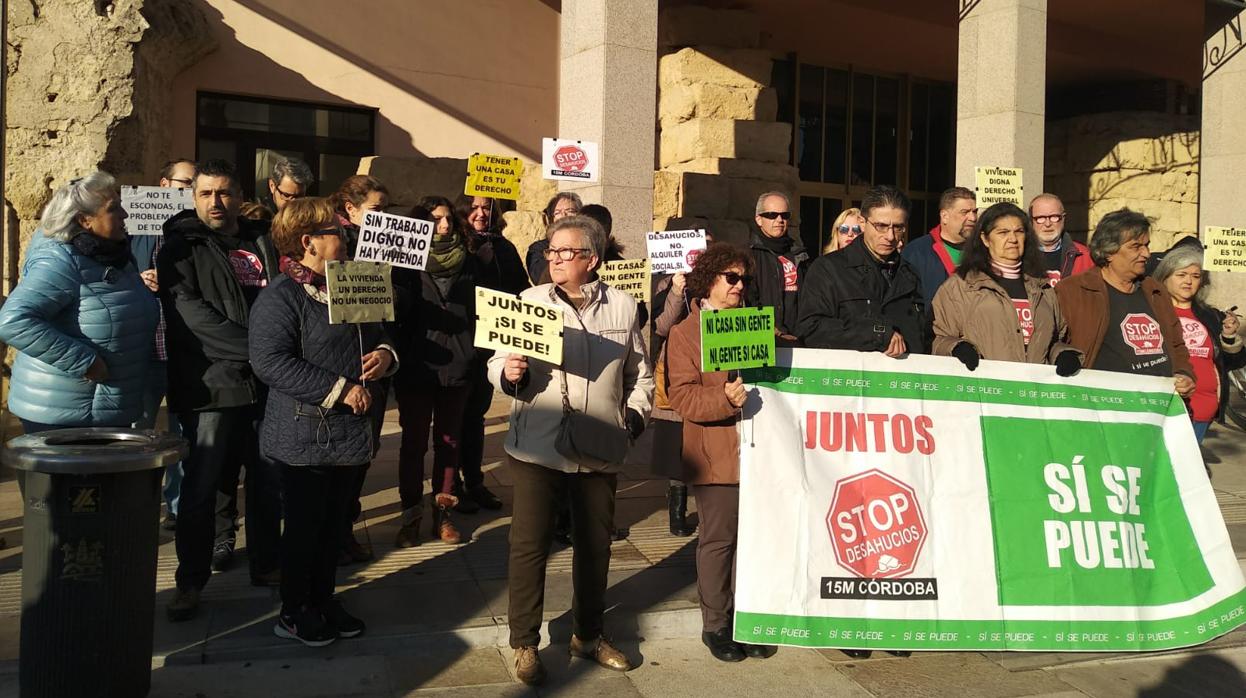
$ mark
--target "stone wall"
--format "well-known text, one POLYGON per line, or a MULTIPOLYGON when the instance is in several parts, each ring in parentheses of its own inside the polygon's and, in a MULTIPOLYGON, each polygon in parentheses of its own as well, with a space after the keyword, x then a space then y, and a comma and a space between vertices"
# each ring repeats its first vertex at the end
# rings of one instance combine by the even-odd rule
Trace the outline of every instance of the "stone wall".
POLYGON ((1151 249, 1158 251, 1166 250, 1178 237, 1198 233, 1199 117, 1146 112, 1116 112, 1075 117, 1048 122, 1046 134, 1046 182, 1049 190, 1062 197, 1068 213, 1067 230, 1083 240, 1106 213, 1126 207, 1142 212, 1152 219, 1151 249))
POLYGON ((94 169, 108 170, 123 183, 148 183, 157 175, 159 166, 168 158, 169 139, 167 86, 174 76, 211 51, 215 45, 202 10, 185 0, 45 0, 9 4, 5 107, 6 149, 4 219, 5 253, 5 290, 14 285, 18 259, 55 187, 94 169))
MULTIPOLYGON (((362 159, 357 173, 372 175, 384 183, 389 191, 392 205, 408 207, 415 205, 423 196, 434 195, 445 196, 453 201, 463 189, 467 165, 467 159, 451 158, 417 158, 367 157, 362 159)), ((544 180, 541 173, 541 162, 525 162, 524 173, 515 210, 506 212, 502 217, 505 222, 504 235, 515 244, 522 258, 531 242, 544 237, 545 231, 541 213, 547 203, 558 191, 557 182, 544 180)))
POLYGON ((664 10, 658 26, 662 55, 659 61, 659 168, 654 177, 654 230, 706 227, 720 240, 743 242, 754 227, 754 207, 758 195, 769 190, 781 190, 794 197, 799 176, 790 161, 791 125, 775 122, 778 107, 775 90, 771 89, 772 54, 761 48, 757 20, 750 12, 686 6, 664 10))

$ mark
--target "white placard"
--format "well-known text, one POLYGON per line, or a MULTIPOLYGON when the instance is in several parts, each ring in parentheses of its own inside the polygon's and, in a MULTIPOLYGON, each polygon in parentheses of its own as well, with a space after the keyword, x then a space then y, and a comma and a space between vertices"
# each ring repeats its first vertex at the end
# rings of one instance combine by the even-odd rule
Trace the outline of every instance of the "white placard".
POLYGON ((163 225, 168 219, 184 210, 194 208, 192 193, 190 189, 152 186, 122 186, 121 191, 121 205, 127 215, 126 230, 131 235, 162 235, 163 225))
POLYGON ((583 182, 594 182, 598 180, 600 163, 598 143, 565 139, 542 138, 542 170, 544 179, 583 182))
POLYGON ((647 249, 652 273, 675 273, 691 271, 696 258, 707 246, 705 229, 687 230, 652 232, 646 234, 647 249))
POLYGON ((371 211, 365 213, 354 261, 368 261, 388 263, 395 266, 419 270, 425 269, 434 229, 433 222, 408 217, 371 211))

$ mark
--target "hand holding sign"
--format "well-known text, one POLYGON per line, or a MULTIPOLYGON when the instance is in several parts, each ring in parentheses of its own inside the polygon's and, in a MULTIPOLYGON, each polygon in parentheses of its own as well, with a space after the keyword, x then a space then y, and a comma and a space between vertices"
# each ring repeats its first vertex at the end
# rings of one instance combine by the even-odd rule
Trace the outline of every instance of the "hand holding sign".
POLYGON ((734 381, 730 382, 724 384, 724 389, 728 402, 735 408, 742 408, 746 400, 747 392, 744 386, 742 378, 737 376, 734 381))
POLYGON ((362 377, 365 381, 378 379, 384 376, 392 364, 394 358, 389 350, 380 348, 362 356, 362 377))
POLYGON ((528 368, 528 363, 526 357, 518 354, 509 354, 505 362, 503 370, 503 374, 507 381, 513 383, 517 383, 522 379, 528 368))

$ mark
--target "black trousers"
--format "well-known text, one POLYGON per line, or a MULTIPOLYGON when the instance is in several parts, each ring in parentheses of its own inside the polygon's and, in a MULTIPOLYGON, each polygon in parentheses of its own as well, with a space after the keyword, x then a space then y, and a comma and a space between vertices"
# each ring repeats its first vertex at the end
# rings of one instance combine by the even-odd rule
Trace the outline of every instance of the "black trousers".
POLYGON ((248 530, 248 557, 252 574, 271 572, 279 566, 279 545, 281 518, 281 481, 278 467, 260 457, 258 443, 258 429, 263 410, 262 406, 248 406, 214 410, 181 413, 183 435, 190 444, 190 455, 183 462, 184 473, 176 534, 176 547, 179 563, 176 575, 177 585, 182 588, 203 588, 210 577, 218 491, 223 471, 229 463, 240 463, 246 470, 246 514, 248 530))
POLYGON ((460 432, 459 453, 460 472, 463 486, 469 489, 483 484, 484 479, 482 468, 484 453, 485 428, 484 421, 493 399, 494 390, 487 377, 487 362, 492 353, 478 351, 471 365, 471 380, 460 432))
POLYGON ((285 495, 285 527, 281 538, 282 576, 281 585, 282 613, 293 613, 304 607, 319 607, 332 598, 334 592, 336 563, 341 539, 341 522, 345 519, 354 492, 353 487, 361 474, 362 466, 294 466, 282 464, 281 469, 285 495))
POLYGON ((601 473, 568 473, 507 457, 514 488, 514 497, 508 571, 510 643, 514 648, 539 644, 544 602, 546 567, 553 535, 554 515, 564 489, 572 510, 573 570, 572 631, 578 638, 594 640, 602 634, 608 571, 611 550, 617 475, 601 473))

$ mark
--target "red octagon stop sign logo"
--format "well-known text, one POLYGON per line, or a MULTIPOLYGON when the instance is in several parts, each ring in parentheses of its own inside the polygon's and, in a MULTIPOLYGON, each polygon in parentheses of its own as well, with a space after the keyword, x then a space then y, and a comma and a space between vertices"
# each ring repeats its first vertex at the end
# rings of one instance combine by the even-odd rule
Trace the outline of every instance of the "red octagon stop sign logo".
POLYGON ((556 169, 564 171, 579 171, 584 170, 588 163, 587 157, 585 151, 578 146, 570 145, 566 145, 558 148, 553 154, 553 158, 556 169))
POLYGON ((917 498, 912 488, 891 476, 875 469, 838 481, 826 522, 838 564, 858 576, 868 578, 888 578, 905 576, 913 571, 928 531, 917 498))

